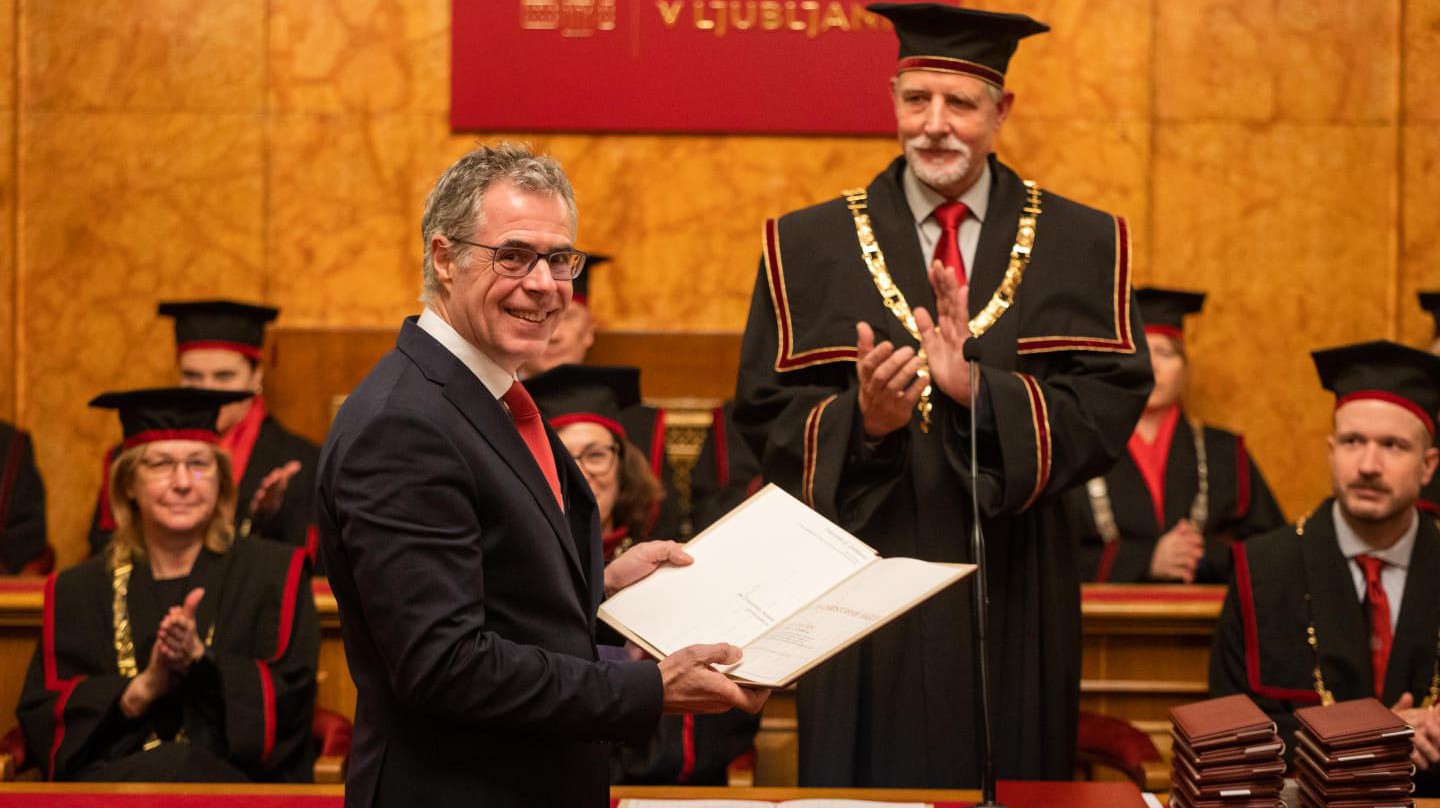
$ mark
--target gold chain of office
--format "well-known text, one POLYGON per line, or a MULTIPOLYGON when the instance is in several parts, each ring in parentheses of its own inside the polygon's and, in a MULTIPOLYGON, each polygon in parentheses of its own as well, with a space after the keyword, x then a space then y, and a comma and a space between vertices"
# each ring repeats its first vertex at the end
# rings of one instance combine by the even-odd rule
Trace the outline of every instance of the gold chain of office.
MULTIPOLYGON (((968 322, 971 337, 981 337, 997 322, 1011 306, 1029 263, 1037 230, 1037 221, 1042 211, 1040 187, 1032 180, 1022 180, 1028 199, 1018 222, 1016 236, 1003 278, 987 305, 968 322)), ((875 237, 868 211, 868 192, 864 187, 841 191, 854 220, 863 259, 886 308, 898 319, 917 344, 922 341, 911 309, 903 293, 894 282, 875 237)), ((933 391, 928 381, 929 371, 923 367, 920 373, 927 381, 916 408, 921 418, 922 431, 928 433, 932 408, 930 397, 933 391)), ((918 355, 925 360, 924 346, 918 348, 918 355)))

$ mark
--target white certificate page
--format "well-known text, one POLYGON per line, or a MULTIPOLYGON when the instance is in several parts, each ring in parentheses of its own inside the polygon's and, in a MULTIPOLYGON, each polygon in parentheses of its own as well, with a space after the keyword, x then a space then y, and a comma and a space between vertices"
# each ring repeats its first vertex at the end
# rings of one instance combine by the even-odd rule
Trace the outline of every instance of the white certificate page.
POLYGON ((878 557, 873 550, 772 483, 685 546, 695 561, 690 567, 665 567, 606 601, 599 612, 603 620, 624 625, 665 656, 691 644, 724 642, 743 647, 878 557))

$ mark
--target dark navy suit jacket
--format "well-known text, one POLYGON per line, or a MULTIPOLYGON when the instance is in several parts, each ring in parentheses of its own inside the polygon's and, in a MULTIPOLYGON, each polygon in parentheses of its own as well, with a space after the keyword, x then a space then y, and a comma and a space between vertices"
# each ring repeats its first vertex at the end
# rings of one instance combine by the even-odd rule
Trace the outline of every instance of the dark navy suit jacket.
POLYGON ((322 547, 339 610, 349 666, 358 690, 355 735, 346 781, 346 806, 599 806, 608 804, 607 741, 642 740, 654 730, 661 712, 662 686, 655 664, 599 662, 593 637, 595 614, 604 591, 598 514, 592 495, 569 455, 550 432, 566 506, 563 513, 505 409, 470 370, 410 318, 396 344, 345 402, 331 429, 319 463, 319 522, 322 547))

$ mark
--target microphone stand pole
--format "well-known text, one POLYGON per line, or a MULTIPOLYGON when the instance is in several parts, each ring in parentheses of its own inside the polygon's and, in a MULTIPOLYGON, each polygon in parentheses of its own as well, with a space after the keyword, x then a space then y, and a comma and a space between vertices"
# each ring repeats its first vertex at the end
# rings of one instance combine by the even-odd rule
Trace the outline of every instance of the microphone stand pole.
POLYGON ((982 798, 975 808, 1002 808, 996 797, 996 773, 993 755, 991 696, 988 654, 988 609, 987 566, 985 562, 985 543, 981 525, 981 515, 978 496, 978 429, 976 409, 978 403, 980 370, 978 360, 970 359, 969 363, 970 371, 970 459, 972 523, 971 544, 972 556, 978 568, 975 578, 975 630, 978 676, 981 700, 980 733, 980 766, 982 798))

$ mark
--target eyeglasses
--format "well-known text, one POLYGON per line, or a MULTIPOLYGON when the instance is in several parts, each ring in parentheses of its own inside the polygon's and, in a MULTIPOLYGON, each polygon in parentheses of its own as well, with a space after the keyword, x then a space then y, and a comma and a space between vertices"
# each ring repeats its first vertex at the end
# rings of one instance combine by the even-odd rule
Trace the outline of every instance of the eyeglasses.
POLYGON ((583 252, 575 250, 558 250, 543 254, 529 248, 517 246, 506 246, 496 247, 447 236, 450 241, 492 251, 490 269, 498 275, 517 278, 527 276, 542 258, 546 260, 553 278, 558 281, 574 280, 581 274, 588 256, 583 252))
POLYGON ((172 458, 142 459, 137 467, 141 476, 151 481, 174 479, 177 471, 183 467, 192 479, 205 479, 213 475, 217 469, 218 463, 214 457, 197 457, 184 460, 177 460, 172 458))
POLYGON ((608 473, 614 468, 621 453, 621 448, 619 444, 611 444, 606 446, 594 445, 588 446, 580 455, 571 455, 575 461, 584 472, 593 476, 600 476, 608 473))

